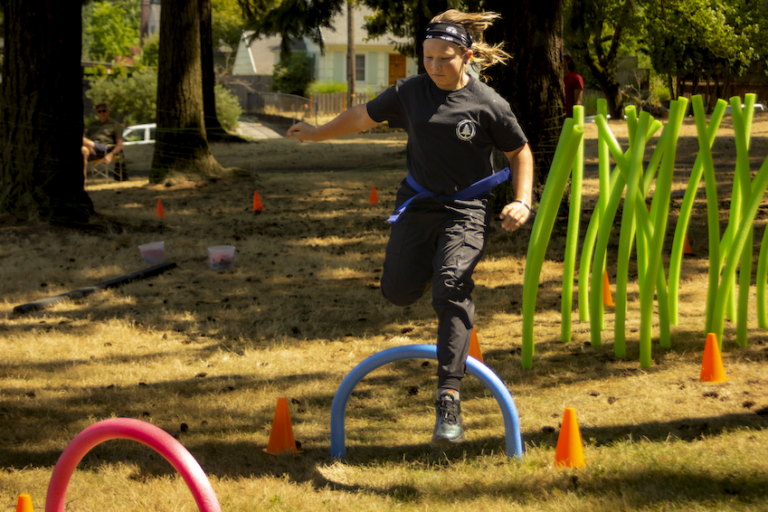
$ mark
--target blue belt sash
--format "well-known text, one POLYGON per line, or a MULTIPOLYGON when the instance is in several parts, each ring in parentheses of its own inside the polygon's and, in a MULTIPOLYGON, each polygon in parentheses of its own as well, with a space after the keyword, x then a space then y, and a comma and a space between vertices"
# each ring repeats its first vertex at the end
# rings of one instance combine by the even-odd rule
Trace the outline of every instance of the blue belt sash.
POLYGON ((437 195, 418 184, 408 172, 406 179, 407 183, 418 193, 405 201, 386 221, 391 224, 396 223, 412 201, 419 199, 432 198, 450 200, 467 200, 479 197, 486 194, 496 186, 510 179, 511 174, 508 167, 487 177, 451 195, 445 196, 437 195))

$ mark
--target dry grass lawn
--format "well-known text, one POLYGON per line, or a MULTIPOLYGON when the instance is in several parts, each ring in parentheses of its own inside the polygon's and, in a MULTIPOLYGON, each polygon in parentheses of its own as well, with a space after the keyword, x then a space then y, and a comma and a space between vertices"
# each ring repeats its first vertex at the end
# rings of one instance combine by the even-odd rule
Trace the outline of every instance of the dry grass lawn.
MULTIPOLYGON (((590 347, 588 326, 573 312, 573 342, 559 343, 564 222, 556 226, 542 273, 537 310, 534 370, 521 370, 521 295, 530 224, 516 233, 495 232, 475 276, 476 324, 485 361, 508 385, 519 411, 526 452, 522 463, 506 459, 502 417, 493 396, 474 378, 467 377, 462 395, 468 443, 445 451, 429 447, 436 376, 434 361, 409 360, 385 366, 362 381, 348 403, 346 429, 347 458, 330 458, 329 417, 335 391, 346 374, 367 356, 396 345, 434 343, 436 323, 427 297, 408 308, 392 307, 379 294, 379 278, 395 191, 404 174, 404 134, 370 134, 317 144, 278 140, 212 148, 222 165, 248 171, 213 181, 148 185, 142 177, 151 155, 135 153, 131 160, 132 182, 90 181, 87 188, 99 214, 92 231, 72 230, 0 218, 0 354, 0 510, 13 510, 18 493, 29 493, 41 511, 54 463, 71 439, 89 425, 112 416, 142 419, 176 435, 207 472, 224 511, 395 510, 655 511, 768 510, 768 333, 757 328, 753 299, 748 348, 736 348, 734 326, 727 324, 723 356, 729 381, 720 385, 699 382, 708 263, 704 187, 695 205, 689 235, 695 254, 684 259, 680 324, 672 327, 673 347, 667 351, 654 346, 654 367, 642 371, 638 365, 639 311, 636 282, 630 279, 627 359, 613 357, 613 311, 608 307, 602 347, 590 347), (179 266, 164 274, 26 315, 13 314, 13 307, 143 269, 137 245, 164 239, 168 258, 179 266), (554 468, 554 450, 564 407, 575 407, 585 445, 587 469, 565 470, 554 468), (294 431, 304 453, 274 457, 265 453, 277 397, 289 397, 294 431), (234 269, 218 273, 207 268, 206 247, 221 244, 237 246, 234 269), (259 191, 266 211, 255 216, 250 208, 254 189, 259 191), (153 217, 158 198, 164 202, 165 221, 153 217), (367 205, 372 185, 377 187, 380 205, 367 205)), ((196 511, 190 492, 171 466, 149 448, 127 441, 109 441, 93 449, 81 462, 67 493, 67 511, 196 511)), ((722 200, 726 206, 735 163, 733 132, 726 117, 714 150, 722 200)), ((687 120, 679 148, 674 189, 683 190, 697 150, 693 121, 687 120)), ((596 201, 596 127, 586 125, 585 221, 596 201)), ((751 150, 755 170, 768 153, 768 115, 756 115, 751 150)), ((759 245, 767 216, 763 208, 757 221, 755 243, 759 245)), ((673 199, 668 246, 681 199, 673 199)), ((625 142, 623 123, 612 122, 613 131, 625 142)), ((608 268, 615 273, 617 233, 608 268)))

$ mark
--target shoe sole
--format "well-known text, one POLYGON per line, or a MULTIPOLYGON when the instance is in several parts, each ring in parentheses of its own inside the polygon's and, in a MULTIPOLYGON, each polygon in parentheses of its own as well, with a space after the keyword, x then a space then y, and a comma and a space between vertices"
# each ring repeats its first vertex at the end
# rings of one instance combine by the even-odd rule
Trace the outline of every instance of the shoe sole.
POLYGON ((434 436, 431 440, 431 445, 436 446, 445 446, 459 444, 465 442, 465 438, 463 432, 462 435, 454 439, 442 437, 435 438, 434 436))

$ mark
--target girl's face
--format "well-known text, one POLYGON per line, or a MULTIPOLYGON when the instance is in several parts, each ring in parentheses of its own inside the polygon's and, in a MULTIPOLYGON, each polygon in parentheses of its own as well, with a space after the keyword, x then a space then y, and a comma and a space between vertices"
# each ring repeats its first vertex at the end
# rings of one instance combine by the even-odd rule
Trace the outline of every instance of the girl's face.
POLYGON ((469 78, 464 71, 465 66, 472 54, 471 50, 465 51, 456 44, 437 38, 425 39, 423 44, 425 69, 432 80, 442 90, 457 90, 465 86, 469 78))

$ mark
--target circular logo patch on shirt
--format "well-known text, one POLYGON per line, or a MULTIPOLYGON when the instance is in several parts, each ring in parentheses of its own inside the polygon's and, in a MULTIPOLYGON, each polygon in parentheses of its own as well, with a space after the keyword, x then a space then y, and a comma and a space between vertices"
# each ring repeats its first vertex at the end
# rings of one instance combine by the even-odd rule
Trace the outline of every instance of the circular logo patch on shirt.
POLYGON ((470 119, 466 119, 458 122, 456 129, 456 133, 459 138, 464 141, 469 141, 475 136, 476 132, 476 126, 474 122, 470 119))

